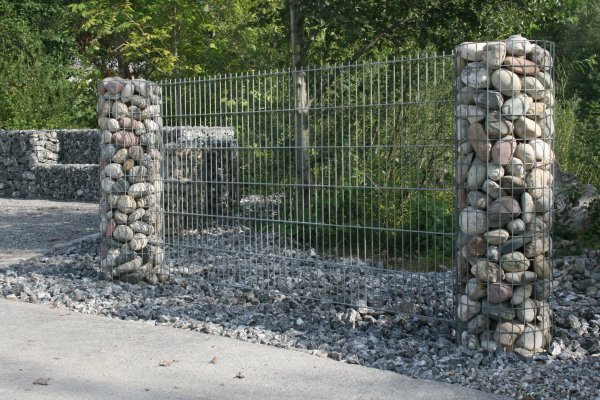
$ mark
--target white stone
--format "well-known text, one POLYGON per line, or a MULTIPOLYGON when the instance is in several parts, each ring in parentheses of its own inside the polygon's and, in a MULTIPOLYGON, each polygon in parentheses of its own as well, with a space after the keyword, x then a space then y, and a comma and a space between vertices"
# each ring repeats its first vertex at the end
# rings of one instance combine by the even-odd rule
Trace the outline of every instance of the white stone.
POLYGON ((533 50, 533 45, 529 41, 529 40, 524 37, 520 35, 512 35, 505 41, 506 45, 506 53, 515 56, 523 56, 529 53, 533 50))
POLYGON ((461 211, 459 219, 459 224, 462 232, 468 235, 478 235, 483 233, 487 231, 487 216, 486 212, 475 208, 470 205, 461 211))
POLYGON ((488 68, 486 64, 479 62, 473 62, 466 65, 461 72, 461 78, 462 82, 471 87, 479 89, 487 87, 489 82, 488 72, 488 68))
POLYGON ((459 306, 458 304, 457 311, 458 317, 462 322, 466 322, 481 311, 481 306, 480 302, 473 300, 469 299, 467 295, 462 295, 459 301, 459 306))

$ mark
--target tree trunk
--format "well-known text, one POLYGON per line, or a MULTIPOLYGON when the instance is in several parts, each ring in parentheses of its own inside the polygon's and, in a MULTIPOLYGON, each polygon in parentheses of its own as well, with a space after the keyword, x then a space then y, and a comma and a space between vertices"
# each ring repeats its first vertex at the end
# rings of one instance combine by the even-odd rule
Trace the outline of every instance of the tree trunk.
POLYGON ((309 205, 311 186, 314 181, 310 168, 310 139, 308 113, 310 105, 308 97, 307 76, 304 70, 306 53, 304 35, 304 17, 300 9, 298 0, 290 0, 291 36, 292 58, 295 104, 294 126, 295 130, 296 164, 296 172, 298 180, 302 185, 302 189, 305 201, 304 207, 309 205))

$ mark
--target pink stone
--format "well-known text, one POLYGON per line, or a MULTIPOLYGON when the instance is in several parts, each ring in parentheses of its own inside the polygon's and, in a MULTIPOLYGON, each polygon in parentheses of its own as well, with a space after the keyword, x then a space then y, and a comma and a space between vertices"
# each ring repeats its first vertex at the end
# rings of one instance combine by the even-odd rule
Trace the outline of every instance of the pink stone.
POLYGON ((495 304, 502 303, 508 300, 512 297, 513 291, 512 286, 508 284, 502 283, 493 283, 488 285, 488 301, 495 304))
POLYGON ((492 147, 491 152, 492 159, 498 164, 503 165, 508 164, 512 158, 515 150, 517 146, 516 140, 511 136, 507 136, 502 139, 497 141, 492 147))
POLYGON ((124 85, 120 82, 116 80, 110 80, 112 81, 105 82, 104 86, 109 93, 114 94, 120 93, 123 88, 124 85))
POLYGON ((133 132, 129 131, 118 131, 113 134, 113 142, 118 145, 124 147, 130 147, 139 144, 139 139, 133 132))
POLYGON ((535 62, 529 60, 525 58, 517 57, 509 57, 511 56, 505 58, 503 62, 503 66, 506 67, 513 72, 520 75, 535 75, 539 70, 539 69, 535 62))
POLYGON ((490 227, 501 227, 513 219, 519 216, 521 212, 520 203, 510 196, 502 196, 491 203, 488 209, 488 223, 490 227))

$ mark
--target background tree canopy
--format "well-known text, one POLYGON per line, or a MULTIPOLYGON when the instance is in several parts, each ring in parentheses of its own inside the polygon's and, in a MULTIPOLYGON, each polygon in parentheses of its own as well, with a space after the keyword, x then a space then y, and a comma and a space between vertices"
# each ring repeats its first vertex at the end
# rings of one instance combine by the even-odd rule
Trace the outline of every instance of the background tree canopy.
POLYGON ((594 0, 519 0, 508 2, 491 2, 484 0, 277 0, 78 0, 0 0, 0 16, 3 28, 0 32, 0 46, 3 56, 0 60, 0 128, 7 129, 95 126, 93 79, 111 75, 132 76, 155 79, 173 76, 180 77, 288 68, 292 65, 290 39, 290 9, 295 8, 297 21, 301 23, 300 65, 330 64, 385 58, 422 52, 447 52, 463 40, 496 40, 517 32, 529 38, 551 40, 557 44, 560 107, 557 113, 557 122, 562 139, 558 141, 558 152, 564 168, 578 173, 581 180, 598 184, 600 180, 600 138, 597 134, 600 109, 600 70, 597 64, 600 51, 600 3, 594 0))

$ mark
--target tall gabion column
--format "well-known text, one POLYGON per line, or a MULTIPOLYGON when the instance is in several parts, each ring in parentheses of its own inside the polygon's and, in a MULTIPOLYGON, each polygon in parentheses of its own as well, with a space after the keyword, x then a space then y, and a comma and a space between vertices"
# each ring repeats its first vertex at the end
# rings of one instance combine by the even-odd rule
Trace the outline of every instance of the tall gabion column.
POLYGON ((100 147, 101 211, 101 268, 103 277, 136 283, 142 280, 155 283, 164 278, 162 274, 163 253, 162 240, 163 212, 161 208, 162 184, 160 176, 160 163, 161 155, 158 149, 162 120, 160 114, 161 88, 154 83, 143 80, 127 80, 119 78, 106 78, 98 84, 98 124, 101 130, 100 147))
POLYGON ((552 290, 552 252, 551 229, 553 217, 553 139, 555 134, 553 119, 554 96, 553 75, 553 43, 530 41, 518 34, 503 41, 480 43, 466 42, 458 45, 455 58, 458 75, 456 86, 458 153, 457 171, 459 236, 457 254, 458 282, 457 314, 461 344, 473 349, 514 351, 525 355, 541 351, 549 345, 551 320, 548 300, 552 290))

